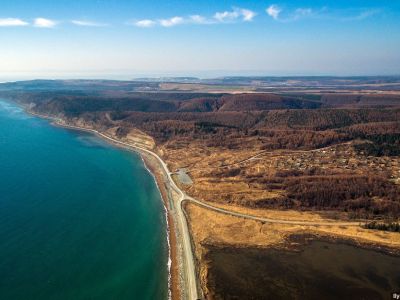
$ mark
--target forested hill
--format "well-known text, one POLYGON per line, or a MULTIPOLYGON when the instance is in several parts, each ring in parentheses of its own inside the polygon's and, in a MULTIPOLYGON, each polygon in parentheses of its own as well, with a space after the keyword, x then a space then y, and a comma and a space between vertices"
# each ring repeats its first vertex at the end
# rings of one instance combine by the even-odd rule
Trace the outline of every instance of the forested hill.
POLYGON ((87 88, 83 89, 33 90, 5 89, 4 85, 0 91, 0 96, 13 99, 23 104, 28 104, 36 107, 37 112, 47 112, 55 114, 62 113, 68 115, 79 114, 83 112, 106 111, 166 112, 217 112, 240 111, 258 111, 292 109, 350 108, 400 107, 400 95, 383 94, 379 95, 329 94, 289 94, 257 93, 225 94, 180 92, 127 92, 123 90, 106 89, 100 90, 96 88, 91 90, 87 88))
MULTIPOLYGON (((252 153, 278 152, 291 153, 281 161, 286 166, 292 162, 286 173, 273 173, 270 165, 265 173, 253 173, 260 168, 241 169, 211 170, 206 177, 214 184, 225 178, 232 178, 248 187, 245 199, 239 190, 225 191, 222 186, 220 200, 247 206, 349 211, 356 216, 400 216, 399 187, 395 182, 400 150, 400 96, 388 93, 234 93, 157 92, 131 91, 108 86, 116 83, 107 82, 105 86, 95 83, 96 87, 90 88, 91 81, 71 89, 64 85, 46 89, 46 83, 30 83, 34 87, 0 86, 0 96, 18 102, 34 112, 63 118, 69 124, 111 131, 118 138, 125 139, 138 129, 152 137, 158 149, 162 149, 167 161, 176 154, 181 158, 187 156, 190 162, 189 148, 193 156, 201 156, 200 161, 210 159, 205 153, 225 153, 226 157, 240 155, 247 158, 252 153), (314 167, 311 156, 326 147, 344 146, 343 158, 336 152, 326 152, 330 159, 323 157, 330 167, 324 169, 318 164, 314 167), (271 198, 260 196, 268 191, 277 196, 271 198), (364 166, 365 170, 359 170, 353 165, 364 166), (348 163, 344 167, 340 165, 343 161, 348 163), (339 165, 329 164, 337 161, 339 165)), ((201 187, 198 191, 200 198, 215 199, 213 193, 207 194, 201 187)))

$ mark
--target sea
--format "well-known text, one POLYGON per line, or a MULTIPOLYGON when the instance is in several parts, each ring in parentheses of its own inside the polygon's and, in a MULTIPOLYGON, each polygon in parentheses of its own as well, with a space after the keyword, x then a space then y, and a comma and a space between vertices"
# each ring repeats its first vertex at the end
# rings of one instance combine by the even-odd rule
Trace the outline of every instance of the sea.
POLYGON ((164 208, 159 191, 153 177, 148 171, 139 155, 113 146, 91 134, 53 126, 50 122, 27 114, 18 106, 6 100, 0 100, 0 299, 139 299, 168 299, 168 257, 167 224, 164 208))

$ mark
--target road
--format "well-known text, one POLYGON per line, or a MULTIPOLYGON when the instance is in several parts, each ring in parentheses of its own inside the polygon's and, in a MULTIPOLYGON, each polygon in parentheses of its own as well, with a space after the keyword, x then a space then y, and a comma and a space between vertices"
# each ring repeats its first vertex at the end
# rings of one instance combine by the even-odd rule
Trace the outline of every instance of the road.
POLYGON ((59 125, 68 128, 87 131, 94 133, 103 138, 110 141, 115 144, 120 145, 140 153, 146 153, 157 159, 162 167, 164 175, 168 180, 169 186, 180 196, 174 201, 176 221, 178 225, 183 249, 183 262, 184 266, 183 270, 184 285, 183 289, 187 299, 194 300, 202 298, 201 292, 198 287, 191 238, 182 202, 189 201, 208 209, 221 213, 237 217, 244 218, 269 223, 313 226, 359 226, 360 222, 320 222, 300 221, 286 220, 267 218, 236 212, 217 207, 190 197, 177 186, 171 175, 174 174, 169 171, 166 163, 154 152, 139 146, 119 141, 96 130, 63 124, 62 120, 52 119, 59 125))
POLYGON ((225 214, 238 217, 259 221, 267 223, 284 224, 294 225, 315 226, 360 226, 361 222, 335 222, 337 221, 329 222, 315 222, 307 221, 287 220, 268 218, 260 217, 233 211, 217 207, 201 201, 195 199, 191 197, 186 195, 184 201, 190 201, 196 204, 214 211, 225 214))
POLYGON ((198 293, 197 278, 195 267, 193 251, 192 250, 191 239, 186 218, 183 209, 182 204, 186 197, 185 193, 176 185, 166 164, 157 154, 147 149, 141 147, 128 144, 114 139, 97 131, 93 131, 97 134, 106 139, 110 140, 114 143, 117 143, 140 152, 144 152, 151 155, 157 159, 162 167, 165 176, 167 177, 169 186, 178 193, 179 197, 175 206, 176 219, 182 239, 183 255, 185 285, 184 292, 188 299, 195 300, 200 298, 198 293))
POLYGON ((125 143, 108 136, 96 130, 63 124, 62 120, 53 119, 57 124, 63 127, 91 132, 105 139, 110 141, 114 144, 121 145, 140 153, 138 154, 146 153, 156 158, 162 167, 164 174, 168 180, 169 185, 179 196, 174 206, 175 210, 176 221, 179 227, 179 231, 181 235, 183 251, 183 261, 184 267, 183 271, 184 283, 185 285, 183 289, 187 299, 192 300, 201 299, 202 297, 199 293, 198 289, 196 272, 195 268, 194 257, 191 243, 191 239, 186 218, 182 206, 183 201, 187 199, 187 197, 183 191, 176 185, 166 164, 157 154, 149 150, 136 145, 125 143))

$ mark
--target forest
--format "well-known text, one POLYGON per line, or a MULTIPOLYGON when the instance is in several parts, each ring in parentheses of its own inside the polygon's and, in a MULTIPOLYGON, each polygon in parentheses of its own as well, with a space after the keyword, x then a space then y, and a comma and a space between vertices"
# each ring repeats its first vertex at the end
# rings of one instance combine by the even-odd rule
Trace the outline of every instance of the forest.
MULTIPOLYGON (((27 92, 15 91, 6 93, 7 96, 39 113, 62 117, 68 120, 78 119, 104 127, 118 126, 117 135, 122 138, 133 128, 139 129, 154 138, 158 146, 163 146, 168 150, 179 150, 190 144, 218 151, 272 151, 281 150, 304 151, 318 149, 351 141, 357 154, 366 157, 398 157, 400 153, 400 97, 388 96, 316 95, 242 94, 160 93, 124 93, 89 91, 33 91, 27 92)), ((369 173, 364 175, 343 173, 329 173, 316 170, 312 173, 294 171, 277 173, 273 176, 249 177, 239 169, 228 170, 223 172, 214 172, 213 176, 221 178, 239 177, 250 184, 257 183, 267 190, 279 190, 284 191, 280 196, 252 201, 242 200, 237 203, 246 206, 276 208, 292 208, 308 210, 337 210, 347 212, 354 217, 370 217, 382 215, 389 217, 400 217, 400 187, 388 179, 390 175, 369 173)))

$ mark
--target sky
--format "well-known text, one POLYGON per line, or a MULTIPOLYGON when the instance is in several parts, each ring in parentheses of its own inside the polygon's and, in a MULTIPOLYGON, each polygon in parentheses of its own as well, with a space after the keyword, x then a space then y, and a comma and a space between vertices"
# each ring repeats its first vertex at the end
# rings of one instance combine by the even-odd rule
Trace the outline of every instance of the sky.
POLYGON ((0 80, 7 78, 23 79, 30 78, 105 78, 128 79, 138 77, 179 76, 196 76, 204 78, 221 76, 248 75, 282 76, 291 75, 400 75, 400 0, 337 0, 333 1, 287 0, 256 1, 234 0, 198 0, 194 1, 162 0, 141 1, 137 0, 0 0, 0 80))

